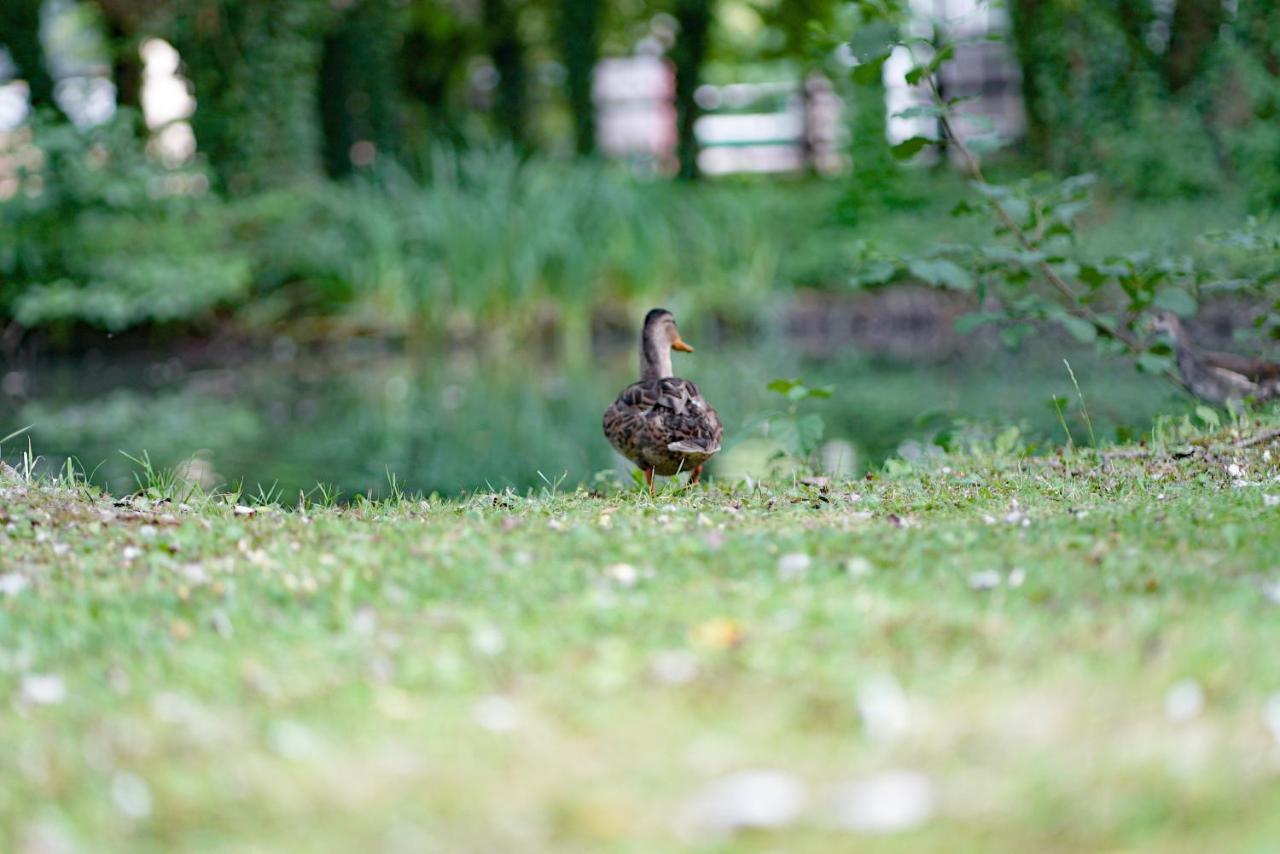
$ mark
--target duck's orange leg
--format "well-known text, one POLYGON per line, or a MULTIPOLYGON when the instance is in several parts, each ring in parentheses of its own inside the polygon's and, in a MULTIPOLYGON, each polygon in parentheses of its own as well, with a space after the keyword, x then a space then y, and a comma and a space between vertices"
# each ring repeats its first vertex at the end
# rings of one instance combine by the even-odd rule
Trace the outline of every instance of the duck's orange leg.
POLYGON ((643 470, 645 479, 649 487, 651 495, 655 494, 654 483, 654 468, 647 468, 643 470))
POLYGON ((693 470, 689 482, 689 486, 693 486, 698 484, 703 470, 703 465, 698 465, 693 470))

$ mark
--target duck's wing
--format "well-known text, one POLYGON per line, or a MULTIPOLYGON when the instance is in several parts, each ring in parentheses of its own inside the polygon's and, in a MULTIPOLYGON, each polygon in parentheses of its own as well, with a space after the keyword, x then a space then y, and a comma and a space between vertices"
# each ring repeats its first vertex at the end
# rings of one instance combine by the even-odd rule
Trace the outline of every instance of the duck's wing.
POLYGON ((664 405, 673 413, 667 417, 668 449, 679 452, 713 454, 720 450, 723 433, 723 428, 717 413, 703 397, 694 382, 679 378, 670 378, 659 381, 664 385, 664 405))
POLYGON ((640 381, 624 389, 605 412, 603 426, 605 435, 618 450, 630 458, 636 459, 645 448, 660 448, 679 452, 712 454, 719 450, 723 431, 718 415, 706 402, 693 382, 679 378, 640 381))
POLYGON ((1232 372, 1254 383, 1267 383, 1280 380, 1280 363, 1271 362, 1261 359, 1215 352, 1203 354, 1203 361, 1206 366, 1215 370, 1232 372))

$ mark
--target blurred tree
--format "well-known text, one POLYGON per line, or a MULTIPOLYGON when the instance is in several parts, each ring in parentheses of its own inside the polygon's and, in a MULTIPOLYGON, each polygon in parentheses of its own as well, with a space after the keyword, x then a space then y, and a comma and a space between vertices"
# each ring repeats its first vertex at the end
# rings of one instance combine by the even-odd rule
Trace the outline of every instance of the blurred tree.
POLYGON ((1176 92, 1183 89, 1199 77, 1204 70, 1210 53, 1219 36, 1219 32, 1226 20, 1226 11, 1222 0, 1178 0, 1174 7, 1170 28, 1170 37, 1165 59, 1165 76, 1170 90, 1176 92))
POLYGON ((676 151, 679 162, 679 177, 684 180, 696 180, 700 175, 697 159, 698 148, 694 129, 699 112, 695 97, 708 51, 713 0, 674 0, 674 15, 678 28, 675 43, 670 53, 675 69, 675 96, 677 116, 677 140, 676 151))
POLYGON ((475 20, 441 0, 416 0, 408 6, 402 34, 402 46, 398 56, 401 84, 406 96, 404 140, 413 147, 438 136, 460 139, 461 92, 465 87, 468 61, 484 48, 477 12, 475 20))
POLYGON ((396 58, 401 36, 400 25, 391 0, 356 0, 342 12, 324 42, 320 75, 320 103, 324 136, 324 163, 331 176, 347 175, 354 166, 368 165, 375 156, 392 153, 396 146, 396 114, 399 97, 396 58))
POLYGON ((519 26, 519 14, 523 0, 483 0, 483 25, 487 40, 488 52, 497 74, 497 83, 493 106, 493 114, 497 132, 507 138, 519 149, 527 149, 529 145, 529 104, 527 86, 526 49, 519 26))
POLYGON ((54 96, 54 82, 47 63, 41 38, 41 12, 43 4, 40 0, 3 0, 0 4, 0 43, 6 47, 17 69, 18 76, 28 84, 30 102, 33 109, 50 108, 60 112, 54 96))
POLYGON ((329 16, 329 4, 305 0, 274 0, 270 4, 248 0, 175 0, 171 27, 172 41, 182 55, 186 76, 194 85, 197 107, 192 122, 199 150, 206 156, 220 185, 234 195, 292 183, 321 175, 321 135, 317 94, 322 50, 322 29, 329 16))
POLYGON ((559 0, 559 29, 561 53, 566 71, 566 90, 573 119, 575 148, 579 155, 592 155, 596 146, 596 127, 593 97, 593 73, 600 55, 601 0, 559 0))

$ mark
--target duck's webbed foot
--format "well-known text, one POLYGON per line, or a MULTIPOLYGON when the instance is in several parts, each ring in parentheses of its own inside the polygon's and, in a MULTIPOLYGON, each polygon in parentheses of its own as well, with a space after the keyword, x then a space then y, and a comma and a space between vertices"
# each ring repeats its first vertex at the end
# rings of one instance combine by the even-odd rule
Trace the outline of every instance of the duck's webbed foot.
POLYGON ((692 471, 688 486, 694 486, 699 484, 703 469, 703 465, 697 465, 692 471))

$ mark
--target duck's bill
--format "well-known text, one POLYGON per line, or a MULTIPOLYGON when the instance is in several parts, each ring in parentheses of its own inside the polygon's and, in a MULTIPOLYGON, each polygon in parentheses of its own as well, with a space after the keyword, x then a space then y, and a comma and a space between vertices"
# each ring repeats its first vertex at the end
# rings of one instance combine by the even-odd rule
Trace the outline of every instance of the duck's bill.
POLYGON ((691 353, 694 352, 694 348, 685 342, 681 338, 677 337, 676 338, 671 345, 673 349, 683 352, 687 352, 691 353))

